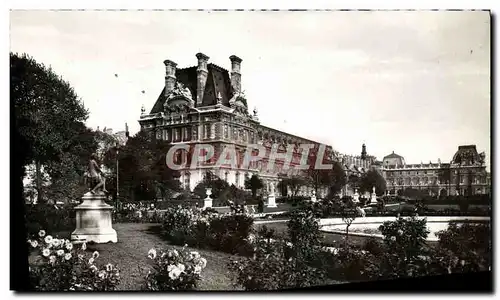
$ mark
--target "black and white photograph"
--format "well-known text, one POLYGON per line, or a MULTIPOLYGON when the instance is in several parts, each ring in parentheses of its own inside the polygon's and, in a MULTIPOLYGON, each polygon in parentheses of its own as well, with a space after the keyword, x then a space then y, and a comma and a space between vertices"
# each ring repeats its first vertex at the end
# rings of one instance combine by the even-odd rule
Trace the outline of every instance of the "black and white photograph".
POLYGON ((399 291, 460 291, 493 292, 492 261, 492 125, 493 13, 489 10, 401 10, 379 9, 356 10, 164 9, 49 9, 11 9, 9 15, 10 176, 10 290, 34 292, 174 292, 399 291))

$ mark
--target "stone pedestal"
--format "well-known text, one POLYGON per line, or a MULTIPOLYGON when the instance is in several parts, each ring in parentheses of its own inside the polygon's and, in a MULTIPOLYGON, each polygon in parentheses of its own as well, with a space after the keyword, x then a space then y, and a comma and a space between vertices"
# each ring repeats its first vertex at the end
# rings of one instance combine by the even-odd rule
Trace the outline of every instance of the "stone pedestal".
POLYGON ((268 198, 267 207, 270 208, 276 208, 277 206, 275 200, 276 202, 276 199, 274 193, 273 193, 268 196, 268 198))
POLYGON ((105 197, 104 193, 93 194, 89 192, 83 196, 83 202, 75 208, 76 212, 76 229, 71 235, 71 239, 74 243, 85 242, 106 243, 110 242, 117 243, 117 233, 112 227, 112 211, 113 207, 105 203, 105 197))
POLYGON ((213 201, 214 200, 208 197, 204 199, 204 207, 202 208, 211 208, 213 203, 212 203, 213 201))

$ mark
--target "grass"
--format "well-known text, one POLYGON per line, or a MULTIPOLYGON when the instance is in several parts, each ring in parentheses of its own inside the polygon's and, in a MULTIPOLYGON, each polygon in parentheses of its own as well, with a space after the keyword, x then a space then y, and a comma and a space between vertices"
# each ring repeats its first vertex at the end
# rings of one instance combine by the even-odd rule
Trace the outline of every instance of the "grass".
MULTIPOLYGON (((181 249, 181 246, 171 245, 158 234, 160 227, 158 224, 124 223, 120 224, 113 224, 113 228, 117 231, 119 241, 115 244, 110 243, 106 244, 89 244, 87 251, 91 252, 95 251, 99 251, 100 257, 95 261, 105 264, 109 262, 115 265, 120 269, 121 280, 117 290, 126 291, 136 291, 141 289, 145 275, 152 266, 150 260, 147 256, 148 251, 152 248, 159 249, 181 249)), ((207 265, 202 274, 202 279, 199 284, 198 290, 217 290, 221 291, 236 290, 243 289, 233 286, 231 279, 235 276, 228 270, 227 265, 231 258, 236 258, 236 256, 225 253, 207 250, 203 250, 187 247, 189 251, 198 251, 202 257, 207 258, 207 265)), ((71 232, 61 232, 56 235, 62 238, 69 238, 71 232)))

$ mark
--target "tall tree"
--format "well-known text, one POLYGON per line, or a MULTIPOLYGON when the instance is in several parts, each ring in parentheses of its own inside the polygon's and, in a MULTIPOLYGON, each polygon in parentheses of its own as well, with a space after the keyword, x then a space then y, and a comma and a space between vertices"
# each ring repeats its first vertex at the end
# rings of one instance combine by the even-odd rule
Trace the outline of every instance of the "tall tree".
POLYGON ((298 193, 302 187, 307 185, 308 184, 308 180, 306 177, 298 175, 294 175, 292 176, 283 178, 280 182, 280 187, 287 190, 289 187, 294 197, 298 195, 298 193))
POLYGON ((382 175, 377 171, 373 169, 371 169, 362 176, 361 175, 360 182, 360 192, 363 193, 368 192, 372 192, 373 187, 375 187, 376 195, 380 196, 384 194, 386 190, 386 182, 382 175))
MULTIPOLYGON (((162 197, 166 196, 170 190, 180 191, 180 184, 178 180, 179 171, 170 169, 166 164, 166 156, 171 146, 168 142, 161 140, 151 139, 146 132, 140 131, 134 136, 128 139, 126 145, 120 148, 118 152, 119 180, 119 192, 120 196, 130 200, 149 200, 156 199, 159 193, 162 197)), ((107 181, 113 181, 109 186, 109 191, 116 195, 116 172, 117 148, 111 146, 104 155, 104 165, 110 170, 111 176, 107 181)))
POLYGON ((331 193, 337 194, 345 184, 345 174, 340 163, 338 162, 338 158, 328 153, 328 150, 325 149, 325 153, 321 153, 318 146, 311 149, 307 160, 309 166, 305 173, 310 185, 312 186, 317 194, 319 189, 325 187, 329 187, 331 193), (316 164, 321 157, 322 159, 321 163, 327 165, 332 165, 332 168, 324 168, 326 169, 317 168, 316 164))
POLYGON ((256 173, 249 178, 245 180, 245 187, 246 189, 250 189, 252 193, 252 197, 255 198, 256 196, 257 190, 263 188, 263 183, 259 176, 256 173))
POLYGON ((72 137, 78 134, 79 127, 78 123, 82 124, 88 118, 88 112, 78 98, 72 87, 52 70, 25 54, 21 55, 10 53, 10 94, 14 109, 16 133, 23 148, 23 169, 27 164, 34 163, 36 167, 36 183, 39 201, 44 201, 41 179, 41 172, 42 166, 55 161, 60 161, 64 153, 71 149, 72 137))

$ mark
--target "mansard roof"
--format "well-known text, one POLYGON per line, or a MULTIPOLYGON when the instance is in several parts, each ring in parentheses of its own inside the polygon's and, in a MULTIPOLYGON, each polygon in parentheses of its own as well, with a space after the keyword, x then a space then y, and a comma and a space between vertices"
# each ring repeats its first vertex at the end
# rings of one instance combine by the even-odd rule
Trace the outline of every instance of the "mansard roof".
MULTIPOLYGON (((229 101, 233 95, 229 72, 223 68, 214 64, 210 63, 207 66, 208 71, 206 83, 201 106, 208 106, 217 104, 217 95, 220 93, 222 105, 229 106, 229 101)), ((190 67, 176 70, 176 77, 178 82, 182 83, 185 87, 189 88, 195 102, 197 98, 197 66, 190 67)), ((163 107, 166 100, 165 93, 165 87, 163 87, 161 92, 150 113, 151 114, 157 113, 163 111, 163 107)))

